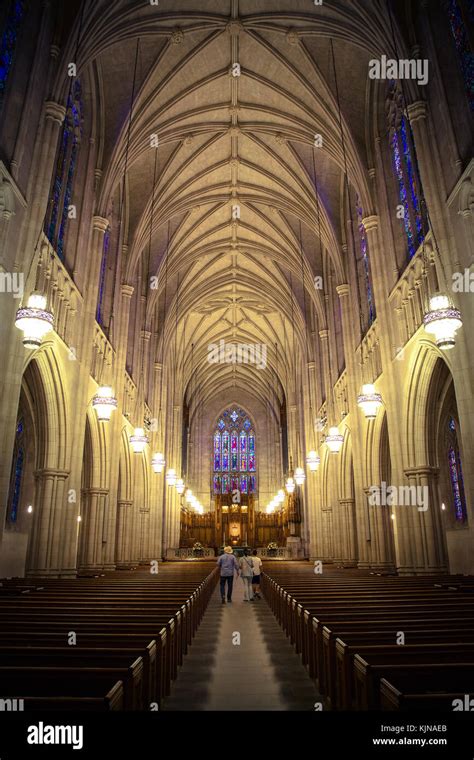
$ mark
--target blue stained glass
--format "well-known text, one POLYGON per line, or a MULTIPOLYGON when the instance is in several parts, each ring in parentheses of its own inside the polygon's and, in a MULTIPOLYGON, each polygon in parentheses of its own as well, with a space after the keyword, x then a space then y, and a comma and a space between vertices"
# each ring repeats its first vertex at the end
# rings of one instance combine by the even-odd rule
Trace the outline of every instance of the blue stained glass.
POLYGON ((456 430, 456 425, 455 421, 453 417, 451 417, 449 421, 449 427, 451 431, 455 432, 456 430))
POLYGON ((240 483, 240 491, 243 493, 247 493, 248 489, 248 483, 247 476, 241 476, 240 483))
POLYGON ((404 209, 403 221, 408 243, 410 258, 414 256, 416 252, 412 227, 411 223, 407 191, 406 190, 405 181, 399 146, 398 132, 394 131, 392 137, 392 153, 396 175, 398 182, 400 202, 404 209))
POLYGON ((215 476, 213 482, 214 489, 214 493, 220 493, 220 480, 218 476, 215 476))
POLYGON ((249 493, 254 493, 255 491, 256 483, 256 479, 254 475, 251 475, 249 479, 249 493))
POLYGON ((227 431, 222 434, 222 471, 229 471, 229 434, 227 431))
POLYGON ((366 230, 363 221, 363 210, 358 197, 356 197, 356 207, 360 240, 360 244, 364 268, 365 286, 369 312, 368 317, 369 326, 372 324, 375 318, 375 314, 370 276, 370 272, 368 252, 368 244, 366 230))
POLYGON ((71 202, 82 128, 81 123, 82 104, 81 97, 81 86, 79 80, 76 80, 68 97, 66 116, 64 121, 61 144, 56 165, 56 171, 52 191, 52 197, 50 203, 50 218, 45 230, 49 239, 60 259, 64 260, 64 246, 66 230, 69 217, 69 208, 71 202))
POLYGON ((220 419, 217 426, 222 431, 225 427, 225 423, 223 419, 220 419))
POLYGON ((19 447, 15 464, 15 469, 12 500, 10 514, 10 522, 16 522, 17 518, 20 498, 22 479, 24 459, 24 453, 23 448, 19 447))
MULTIPOLYGON (((448 9, 449 20, 452 34, 455 44, 468 98, 470 109, 474 112, 474 54, 470 44, 469 37, 458 0, 449 0, 448 9)), ((474 2, 469 0, 469 11, 471 23, 474 23, 474 2)))
POLYGON ((18 422, 16 431, 17 435, 19 435, 23 432, 24 426, 24 424, 22 419, 21 418, 18 422))
POLYGON ((18 36, 18 32, 25 14, 25 4, 24 0, 14 0, 10 5, 10 9, 7 15, 4 29, 0 43, 0 103, 4 95, 6 88, 8 77, 13 61, 18 36))
POLYGON ((213 484, 215 493, 228 493, 240 487, 242 482, 240 478, 244 478, 245 488, 248 489, 253 481, 255 491, 255 476, 243 475, 249 471, 256 472, 255 441, 255 434, 252 429, 252 424, 244 410, 238 408, 231 410, 226 410, 218 420, 213 439, 214 475, 213 484), (217 482, 216 478, 220 472, 231 473, 224 476, 217 482))
POLYGON ((454 448, 450 446, 448 454, 450 474, 455 510, 456 520, 461 521, 465 520, 465 501, 461 463, 454 448))
POLYGON ((248 432, 251 427, 251 423, 249 419, 246 419, 243 426, 246 431, 248 432))
POLYGON ((420 246, 424 239, 423 222, 418 198, 416 178, 412 162, 411 153, 408 140, 406 119, 404 116, 401 121, 400 130, 407 173, 409 181, 411 197, 414 213, 415 221, 417 232, 417 245, 420 246))
POLYGON ((230 492, 230 483, 229 476, 225 474, 222 478, 222 494, 226 494, 230 492))
POLYGON ((234 410, 230 415, 231 418, 234 423, 235 423, 239 416, 237 412, 234 410))
POLYGON ((103 324, 103 316, 102 311, 104 294, 106 275, 107 258, 108 254, 110 239, 110 226, 104 234, 103 249, 99 282, 98 302, 97 303, 96 321, 102 326, 103 324))

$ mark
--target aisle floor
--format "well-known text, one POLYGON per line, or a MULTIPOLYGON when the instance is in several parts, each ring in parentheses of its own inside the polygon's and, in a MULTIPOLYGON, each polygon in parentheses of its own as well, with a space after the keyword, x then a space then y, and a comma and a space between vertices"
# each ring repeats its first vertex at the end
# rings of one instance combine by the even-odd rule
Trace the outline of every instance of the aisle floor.
POLYGON ((164 700, 163 711, 199 710, 204 711, 314 711, 316 703, 321 701, 314 684, 268 606, 264 598, 250 602, 243 602, 243 587, 241 579, 235 579, 234 584, 233 600, 231 604, 222 604, 218 586, 212 597, 196 636, 173 685, 170 696, 164 700))

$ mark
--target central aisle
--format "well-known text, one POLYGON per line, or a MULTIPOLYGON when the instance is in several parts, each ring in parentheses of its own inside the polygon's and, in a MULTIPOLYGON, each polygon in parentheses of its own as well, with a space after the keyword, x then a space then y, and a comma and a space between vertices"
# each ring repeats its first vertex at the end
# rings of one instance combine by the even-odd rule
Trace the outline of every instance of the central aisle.
POLYGON ((263 598, 252 602, 244 602, 242 581, 239 577, 234 582, 233 602, 225 605, 221 603, 219 585, 213 595, 198 631, 168 698, 164 700, 163 711, 203 710, 208 711, 242 710, 271 711, 313 711, 315 703, 321 700, 314 685, 263 598), (235 643, 239 634, 240 644, 235 643))

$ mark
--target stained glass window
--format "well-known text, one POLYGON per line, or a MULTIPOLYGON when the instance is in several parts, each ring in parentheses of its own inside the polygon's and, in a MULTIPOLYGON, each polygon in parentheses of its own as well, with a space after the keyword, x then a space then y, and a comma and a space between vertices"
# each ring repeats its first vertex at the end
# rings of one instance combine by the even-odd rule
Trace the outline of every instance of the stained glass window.
MULTIPOLYGON (((463 76, 468 99, 471 111, 474 111, 474 52, 471 46, 467 29, 467 25, 464 19, 462 6, 460 0, 448 0, 448 13, 450 26, 456 49, 461 70, 463 76)), ((474 23, 474 4, 473 0, 468 0, 469 6, 470 24, 474 23)))
POLYGON ((375 318, 375 311, 371 279, 369 258, 368 249, 368 242, 366 230, 363 221, 364 215, 362 206, 359 197, 356 195, 356 209, 360 243, 361 257, 361 261, 363 269, 363 276, 368 308, 368 327, 372 324, 375 318))
POLYGON ((448 436, 449 441, 448 450, 448 462, 450 479, 454 505, 455 519, 459 522, 465 522, 467 515, 465 493, 464 489, 462 467, 458 443, 456 422, 452 416, 448 423, 448 427, 449 431, 448 436))
POLYGON ((15 442, 13 457, 12 470, 10 484, 9 499, 8 518, 9 522, 13 523, 17 521, 20 503, 24 466, 25 455, 24 446, 24 424, 21 418, 17 423, 15 442))
POLYGON ((8 77, 12 66, 18 39, 18 35, 25 13, 25 9, 26 3, 22 0, 11 0, 9 9, 6 16, 6 20, 1 37, 0 44, 0 106, 3 100, 6 90, 8 77))
POLYGON ((249 477, 244 473, 256 472, 255 434, 250 419, 244 410, 232 408, 224 412, 217 422, 213 438, 213 487, 215 493, 227 493, 239 489, 245 493, 254 492, 256 487, 256 475, 249 477), (229 476, 220 475, 230 472, 229 476))
POLYGON ((389 124, 390 144, 394 172, 397 184, 400 207, 398 216, 401 220, 407 241, 409 259, 413 257, 423 241, 428 228, 426 216, 421 207, 419 190, 421 185, 415 154, 411 142, 410 126, 404 113, 401 95, 396 82, 392 81, 390 85, 390 93, 393 103, 389 111, 391 123, 389 124))
POLYGON ((110 241, 110 227, 108 227, 104 235, 103 246, 103 250, 99 282, 98 299, 97 305, 96 320, 103 327, 103 303, 106 279, 107 259, 110 241))
POLYGON ((47 218, 45 232, 60 259, 64 260, 64 246, 66 231, 68 223, 78 156, 82 132, 82 99, 81 86, 79 80, 75 80, 68 98, 67 108, 62 131, 62 135, 58 154, 47 218))

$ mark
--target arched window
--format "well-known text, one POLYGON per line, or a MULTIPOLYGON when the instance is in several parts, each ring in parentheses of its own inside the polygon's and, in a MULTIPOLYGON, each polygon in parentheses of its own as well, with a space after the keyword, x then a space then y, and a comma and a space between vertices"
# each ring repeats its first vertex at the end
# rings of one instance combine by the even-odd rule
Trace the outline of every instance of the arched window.
POLYGON ((8 77, 12 66, 17 44, 18 34, 25 15, 26 3, 22 0, 10 0, 9 6, 6 15, 0 42, 0 107, 3 102, 6 90, 8 77))
POLYGON ((108 253, 110 242, 110 225, 104 234, 103 249, 100 273, 96 316, 96 320, 103 328, 104 324, 103 304, 106 280, 107 263, 108 253))
POLYGON ((462 0, 448 0, 447 7, 451 31, 454 41, 471 111, 474 111, 474 52, 470 43, 469 36, 467 29, 474 24, 474 4, 471 0, 463 6, 462 0))
POLYGON ((7 516, 7 520, 11 523, 16 523, 19 509, 23 476, 25 455, 24 438, 24 424, 23 419, 19 419, 17 423, 11 477, 10 481, 9 498, 7 516))
POLYGON ((57 159, 45 229, 45 233, 60 259, 64 261, 64 244, 68 220, 72 212, 70 208, 78 156, 82 133, 83 112, 81 86, 79 80, 75 80, 68 98, 67 111, 65 116, 57 159))
POLYGON ((243 409, 233 408, 225 411, 219 419, 213 437, 213 484, 214 492, 226 494, 238 489, 243 493, 254 493, 256 489, 256 451, 254 427, 247 413, 243 409))
POLYGON ((448 423, 448 429, 447 433, 448 441, 448 461, 450 480, 454 506, 455 519, 459 522, 463 522, 467 519, 466 501, 463 480, 462 467, 457 434, 457 424, 454 418, 450 417, 448 423))
POLYGON ((363 305, 364 316, 367 322, 366 327, 370 327, 376 317, 371 277, 370 263, 369 259, 367 234, 363 221, 364 215, 362 205, 358 195, 356 195, 356 204, 357 222, 361 254, 357 261, 359 282, 363 283, 365 295, 367 300, 367 306, 363 305))
POLYGON ((390 146, 394 173, 398 187, 399 205, 398 217, 401 221, 407 241, 409 259, 413 257, 424 239, 428 227, 425 214, 421 207, 419 191, 421 187, 421 183, 411 140, 410 126, 404 112, 402 94, 398 87, 397 83, 393 81, 390 85, 390 94, 388 108, 390 146))

